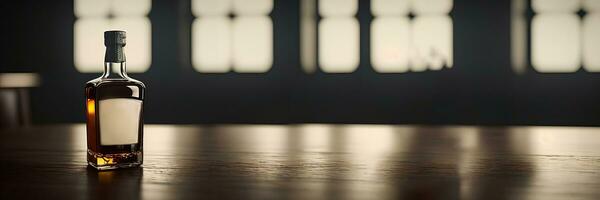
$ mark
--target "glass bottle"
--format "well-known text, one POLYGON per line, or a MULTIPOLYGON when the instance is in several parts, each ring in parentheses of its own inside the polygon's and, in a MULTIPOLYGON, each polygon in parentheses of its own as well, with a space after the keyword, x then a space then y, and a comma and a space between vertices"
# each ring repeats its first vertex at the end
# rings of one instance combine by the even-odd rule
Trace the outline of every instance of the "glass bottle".
POLYGON ((85 90, 87 118, 87 160, 89 165, 99 170, 134 167, 139 166, 143 163, 143 107, 145 91, 145 85, 141 82, 131 78, 127 75, 125 57, 123 49, 126 43, 126 31, 105 31, 104 35, 106 50, 105 56, 104 73, 100 77, 86 83, 85 90))

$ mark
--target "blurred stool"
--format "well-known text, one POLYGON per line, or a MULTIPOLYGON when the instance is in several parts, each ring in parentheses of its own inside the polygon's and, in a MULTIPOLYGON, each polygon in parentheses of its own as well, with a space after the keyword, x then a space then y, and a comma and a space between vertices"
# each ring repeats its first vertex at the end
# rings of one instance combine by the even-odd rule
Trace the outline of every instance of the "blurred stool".
POLYGON ((0 73, 0 128, 15 127, 22 127, 31 125, 31 116, 29 90, 39 85, 40 79, 38 75, 34 73, 0 73))

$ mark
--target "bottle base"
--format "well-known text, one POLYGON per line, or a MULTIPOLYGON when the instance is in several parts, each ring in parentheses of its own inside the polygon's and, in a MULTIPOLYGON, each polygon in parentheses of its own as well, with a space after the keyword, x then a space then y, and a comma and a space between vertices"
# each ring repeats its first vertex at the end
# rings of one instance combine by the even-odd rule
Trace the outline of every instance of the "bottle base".
POLYGON ((143 155, 141 151, 138 151, 126 153, 106 154, 102 154, 98 153, 88 150, 88 164, 98 170, 108 170, 122 168, 129 168, 138 167, 142 165, 143 161, 143 155))

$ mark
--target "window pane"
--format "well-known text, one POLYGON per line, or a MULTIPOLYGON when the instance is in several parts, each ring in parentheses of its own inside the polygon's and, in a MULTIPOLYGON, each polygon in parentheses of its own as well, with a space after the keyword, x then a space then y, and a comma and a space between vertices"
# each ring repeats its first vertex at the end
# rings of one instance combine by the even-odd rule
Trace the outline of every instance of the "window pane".
POLYGON ((447 14, 452 10, 453 4, 453 0, 412 0, 411 2, 413 10, 414 13, 418 15, 427 14, 447 14))
POLYGON ((76 21, 74 25, 74 62, 76 69, 80 72, 88 73, 91 72, 99 72, 103 71, 103 67, 105 50, 103 37, 104 32, 109 26, 109 20, 102 18, 84 18, 76 21))
POLYGON ((379 17, 374 20, 372 24, 371 37, 371 61, 374 69, 378 72, 405 72, 408 70, 410 45, 410 35, 411 29, 409 19, 406 17, 379 17))
POLYGON ((150 11, 151 7, 151 1, 149 0, 112 0, 112 7, 111 9, 113 14, 118 17, 136 17, 148 15, 150 11))
POLYGON ((594 72, 600 72, 600 13, 593 13, 586 16, 583 22, 583 43, 583 61, 584 67, 587 71, 594 72))
POLYGON ((319 25, 319 62, 321 69, 325 72, 342 73, 353 72, 358 67, 359 61, 359 25, 355 18, 328 18, 321 21, 319 25))
POLYGON ((340 16, 344 16, 348 17, 353 16, 357 13, 358 5, 358 1, 356 0, 319 0, 319 13, 320 15, 325 17, 340 16))
POLYGON ((580 41, 580 26, 579 17, 574 14, 539 14, 533 18, 532 25, 532 42, 531 46, 532 52, 532 64, 535 70, 539 72, 573 72, 578 70, 581 64, 580 41))
POLYGON ((229 14, 230 10, 231 10, 232 4, 231 0, 192 0, 191 4, 192 8, 192 11, 193 15, 199 17, 199 16, 218 15, 225 15, 229 14))
POLYGON ((239 17, 234 20, 233 25, 233 57, 234 71, 239 72, 256 73, 268 71, 271 68, 273 60, 273 42, 273 37, 272 22, 270 18, 266 16, 261 16, 257 17, 239 17))
POLYGON ((371 3, 371 11, 373 15, 378 16, 396 16, 407 15, 409 11, 409 0, 372 0, 371 3))
POLYGON ((125 48, 127 58, 128 72, 144 72, 150 67, 151 61, 151 24, 149 20, 146 16, 150 10, 151 6, 151 0, 75 0, 74 12, 78 16, 74 26, 74 63, 77 70, 81 72, 99 72, 103 71, 103 59, 105 51, 103 33, 107 30, 123 30, 127 32, 127 44, 125 48), (112 12, 113 18, 108 17, 112 12))
POLYGON ((532 4, 533 10, 539 14, 544 13, 570 13, 575 12, 580 9, 580 0, 532 0, 532 4))
POLYGON ((583 0, 583 5, 584 9, 588 12, 600 12, 600 0, 583 0))
POLYGON ((109 29, 125 30, 127 34, 127 43, 125 47, 127 62, 127 68, 128 72, 146 72, 150 66, 151 62, 151 27, 149 19, 145 17, 126 17, 120 18, 112 19, 109 29))
POLYGON ((273 0, 234 0, 233 3, 233 7, 234 13, 242 15, 267 15, 272 11, 273 7, 273 0))
POLYGON ((412 69, 415 71, 421 71, 427 68, 428 65, 430 70, 440 70, 444 66, 452 67, 453 63, 453 35, 452 20, 447 16, 442 15, 440 16, 422 16, 416 17, 413 21, 413 30, 412 34, 413 40, 413 48, 415 48, 412 53, 411 60, 412 69))
POLYGON ((110 1, 100 0, 75 0, 74 3, 74 12, 77 17, 100 17, 107 16, 109 15, 110 7, 110 1))
POLYGON ((196 19, 193 24, 192 37, 192 61, 195 69, 200 72, 208 72, 213 73, 230 71, 231 65, 231 35, 232 37, 230 19, 224 15, 220 17, 204 17, 200 19, 196 19))

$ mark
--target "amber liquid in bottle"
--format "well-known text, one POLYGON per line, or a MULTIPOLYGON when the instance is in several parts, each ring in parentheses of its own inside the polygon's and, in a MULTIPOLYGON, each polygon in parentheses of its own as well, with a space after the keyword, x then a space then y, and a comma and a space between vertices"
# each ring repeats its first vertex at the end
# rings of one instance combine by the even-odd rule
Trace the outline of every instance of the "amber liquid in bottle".
POLYGON ((99 170, 134 167, 139 166, 143 163, 143 119, 142 115, 145 90, 143 83, 127 76, 125 58, 121 47, 125 46, 125 31, 106 31, 105 36, 105 44, 107 48, 105 60, 105 70, 102 76, 87 83, 85 88, 87 119, 87 145, 88 149, 87 160, 89 165, 99 170))

